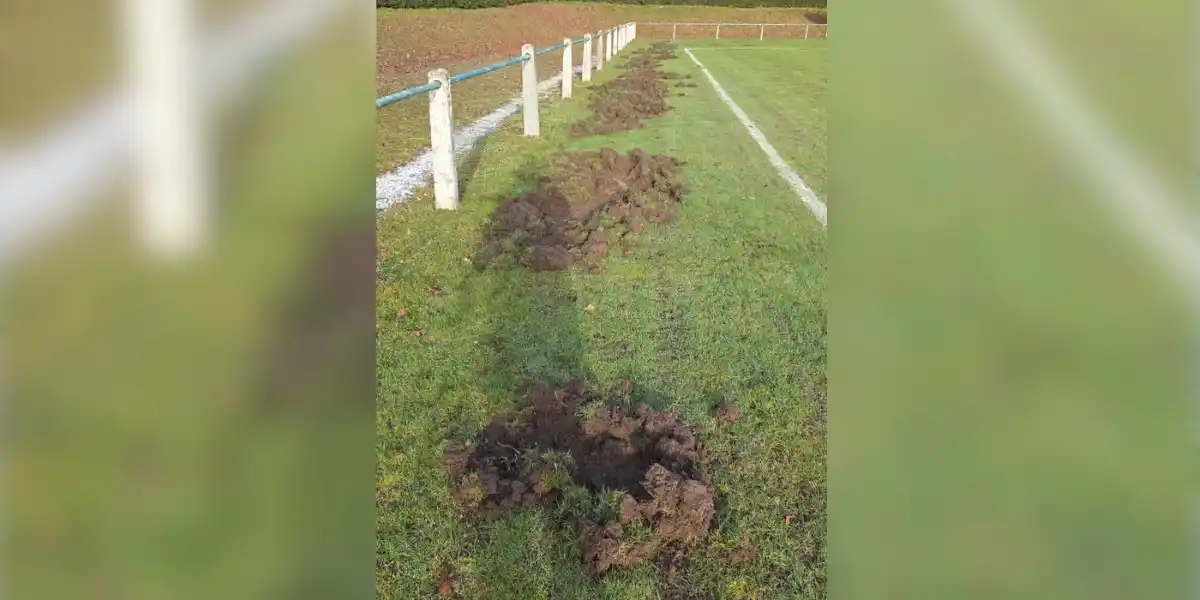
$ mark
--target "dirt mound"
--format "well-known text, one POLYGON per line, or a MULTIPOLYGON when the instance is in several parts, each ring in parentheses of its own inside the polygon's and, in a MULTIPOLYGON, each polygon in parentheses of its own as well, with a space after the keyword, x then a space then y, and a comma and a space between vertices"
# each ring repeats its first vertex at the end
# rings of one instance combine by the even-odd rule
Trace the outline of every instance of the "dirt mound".
POLYGON ((676 57, 672 45, 660 42, 632 54, 627 71, 615 79, 597 86, 590 98, 588 106, 593 112, 592 116, 572 126, 571 134, 577 137, 595 134, 604 134, 643 128, 642 120, 662 114, 670 108, 666 102, 669 92, 666 80, 678 78, 675 74, 666 73, 659 69, 661 62, 676 57))
POLYGON ((493 213, 474 263, 484 269, 502 255, 512 256, 517 262, 534 270, 560 270, 582 260, 595 264, 630 233, 642 232, 646 222, 658 224, 674 221, 674 205, 680 201, 684 188, 678 180, 679 162, 667 156, 651 155, 638 148, 625 156, 607 147, 596 153, 573 153, 560 155, 551 174, 540 178, 532 191, 502 203, 493 213))
POLYGON ((608 404, 577 380, 558 388, 539 387, 532 393, 532 404, 515 423, 493 421, 472 444, 451 444, 443 454, 443 466, 457 481, 456 499, 485 519, 495 519, 510 507, 541 505, 573 518, 580 536, 584 563, 590 571, 600 574, 615 566, 631 566, 655 557, 664 547, 686 548, 706 536, 714 513, 712 480, 700 468, 702 445, 674 413, 657 411, 643 404, 633 409, 608 404))

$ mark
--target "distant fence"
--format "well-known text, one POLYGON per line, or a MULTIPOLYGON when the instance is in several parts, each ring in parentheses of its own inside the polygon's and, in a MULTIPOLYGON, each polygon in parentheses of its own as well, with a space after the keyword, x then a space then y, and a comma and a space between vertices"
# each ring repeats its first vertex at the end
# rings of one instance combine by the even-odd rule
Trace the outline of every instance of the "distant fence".
POLYGON ((802 39, 819 38, 828 38, 828 25, 811 23, 730 23, 708 22, 641 22, 647 28, 646 37, 660 37, 665 38, 666 30, 670 28, 670 40, 677 40, 681 33, 687 38, 704 37, 712 37, 717 40, 721 39, 723 30, 727 38, 731 32, 738 38, 751 38, 756 33, 759 40, 767 39, 769 33, 773 37, 779 37, 776 32, 785 31, 791 34, 785 37, 802 39), (704 36, 690 35, 697 28, 703 30, 704 36))
POLYGON ((431 152, 432 156, 435 203, 435 208, 452 210, 458 207, 459 189, 453 142, 453 127, 451 97, 451 85, 518 64, 522 64, 522 109, 524 120, 524 136, 539 136, 538 85, 535 57, 562 49, 562 71, 561 90, 563 99, 571 98, 574 77, 573 46, 582 44, 582 82, 591 81, 593 69, 598 71, 620 51, 637 37, 637 23, 627 23, 576 39, 565 38, 562 43, 537 50, 530 44, 524 44, 519 55, 491 65, 450 76, 445 68, 430 71, 428 83, 377 98, 375 106, 379 109, 426 93, 429 101, 431 152))

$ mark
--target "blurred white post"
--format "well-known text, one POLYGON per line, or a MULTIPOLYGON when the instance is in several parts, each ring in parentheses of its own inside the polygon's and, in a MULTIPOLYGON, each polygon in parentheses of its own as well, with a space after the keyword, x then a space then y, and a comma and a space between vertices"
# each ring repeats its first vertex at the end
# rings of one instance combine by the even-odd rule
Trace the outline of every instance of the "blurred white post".
POLYGON ((765 27, 765 23, 764 25, 760 25, 760 41, 764 41, 765 27))
POLYGON ((606 60, 611 62, 614 54, 613 41, 613 29, 608 29, 605 34, 606 41, 605 46, 606 60))
POLYGON ((522 69, 523 93, 524 136, 536 137, 540 135, 540 126, 538 110, 537 75, 535 63, 534 46, 526 43, 522 48, 522 54, 525 58, 522 69))
POLYGON ((595 37, 596 63, 596 70, 601 71, 604 67, 605 62, 604 47, 604 33, 602 30, 597 32, 595 37))
POLYGON ((592 76, 593 50, 592 35, 589 33, 584 35, 584 41, 582 61, 582 81, 590 83, 592 76))
POLYGON ((631 25, 632 39, 636 40, 637 34, 637 23, 633 22, 631 25))
POLYGON ((805 26, 804 39, 808 39, 809 31, 809 24, 805 24, 805 26))
POLYGON ((676 34, 677 24, 673 22, 672 27, 672 41, 676 41, 676 34))
POLYGON ((715 37, 716 40, 719 40, 720 26, 719 22, 716 26, 716 30, 715 37))
POLYGON ((620 48, 623 50, 627 46, 628 40, 628 24, 623 24, 620 29, 620 48))
POLYGON ((562 55, 562 78, 561 91, 563 99, 571 98, 572 94, 573 80, 573 64, 572 41, 569 37, 564 39, 565 46, 562 55))
POLYGON ((454 210, 458 208, 459 200, 459 190, 454 153, 453 138, 453 124, 451 90, 448 70, 440 68, 428 73, 429 83, 437 82, 442 85, 428 93, 430 120, 430 133, 435 201, 436 209, 454 210))
POLYGON ((196 8, 192 0, 125 0, 126 38, 126 60, 131 86, 134 122, 135 230, 145 248, 158 257, 170 260, 189 258, 204 247, 210 236, 210 169, 199 86, 196 8))

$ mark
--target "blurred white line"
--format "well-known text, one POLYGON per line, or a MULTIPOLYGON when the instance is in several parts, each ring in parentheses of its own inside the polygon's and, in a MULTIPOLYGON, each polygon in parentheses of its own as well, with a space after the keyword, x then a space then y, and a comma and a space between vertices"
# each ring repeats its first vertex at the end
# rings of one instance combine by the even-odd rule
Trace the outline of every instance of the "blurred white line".
MULTIPOLYGON (((383 211, 408 201, 414 193, 428 183, 432 170, 432 152, 428 148, 408 163, 376 178, 376 211, 383 211)), ((456 158, 468 153, 479 139, 491 133, 510 116, 520 111, 523 99, 518 95, 508 103, 476 121, 457 130, 453 139, 456 158)), ((558 84, 561 78, 561 73, 538 83, 538 93, 545 98, 558 84)), ((581 73, 582 67, 574 67, 574 73, 581 73)), ((413 97, 410 101, 420 101, 413 97)))
POLYGON ((685 52, 689 57, 702 71, 724 103, 729 107, 767 156, 769 161, 782 178, 789 184, 822 225, 827 226, 827 207, 815 193, 778 153, 748 116, 731 98, 708 70, 692 53, 690 48, 685 48, 685 52))
POLYGON ((1031 105, 1045 130, 1076 165, 1140 242, 1146 245, 1194 299, 1200 299, 1200 243, 1190 227, 1194 220, 1182 211, 1186 198, 1171 188, 1132 147, 1118 138, 1095 108, 1072 82, 1067 71, 1055 64, 1048 48, 1026 25, 1026 20, 1007 3, 995 0, 951 0, 945 4, 970 32, 969 38, 979 43, 1010 84, 1022 93, 1021 99, 1031 105))
MULTIPOLYGON (((54 124, 33 140, 7 141, 0 148, 0 268, 9 262, 23 249, 100 197, 129 158, 132 142, 131 106, 127 89, 123 87, 82 101, 80 113, 54 124)), ((336 8, 348 6, 341 0, 276 0, 214 33, 204 41, 200 90, 206 103, 227 104, 251 81, 252 76, 326 22, 336 8)))

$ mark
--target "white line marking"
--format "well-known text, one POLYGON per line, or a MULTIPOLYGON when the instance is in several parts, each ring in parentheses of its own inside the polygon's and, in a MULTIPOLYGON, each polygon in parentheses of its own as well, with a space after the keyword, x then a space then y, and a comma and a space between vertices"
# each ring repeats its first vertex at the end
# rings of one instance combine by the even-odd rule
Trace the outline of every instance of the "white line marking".
POLYGON ((947 1, 951 11, 972 34, 971 38, 980 44, 1002 73, 1041 120, 1041 125, 1072 160, 1135 236, 1149 248, 1194 299, 1200 298, 1200 245, 1192 228, 1195 221, 1180 210, 1184 196, 1161 179, 1148 162, 1110 128, 1098 111, 1074 85, 1068 73, 1053 62, 1051 54, 1039 38, 1022 25, 1025 20, 1010 6, 990 0, 947 1))
MULTIPOLYGON (((376 181, 376 211, 383 211, 408 201, 414 193, 428 183, 432 170, 432 152, 427 147, 423 152, 406 164, 378 177, 376 181)), ((460 128, 454 135, 454 146, 456 158, 460 158, 471 150, 478 140, 494 131, 506 119, 521 110, 522 98, 518 95, 506 104, 471 124, 460 128)), ((544 97, 548 96, 562 78, 560 74, 538 83, 538 93, 544 97)), ((581 73, 581 67, 575 67, 575 73, 581 73)), ((421 101, 414 98, 407 101, 421 101)), ((387 106, 379 110, 388 110, 387 106)))
POLYGON ((685 48, 685 52, 689 57, 702 71, 724 103, 729 107, 767 156, 771 164, 779 174, 792 188, 823 226, 827 226, 827 211, 826 206, 815 193, 778 153, 759 129, 746 114, 731 98, 708 70, 692 53, 690 48, 685 48))

